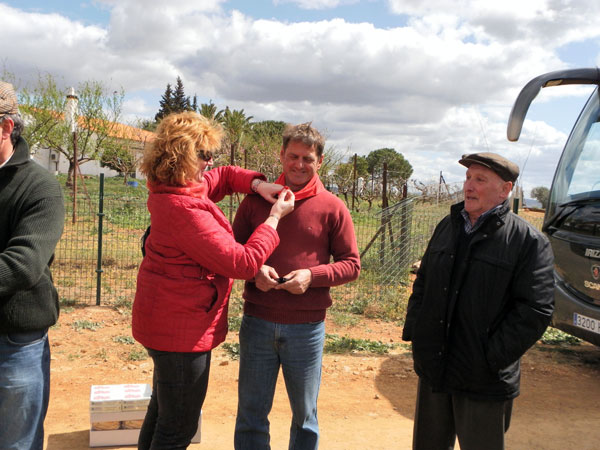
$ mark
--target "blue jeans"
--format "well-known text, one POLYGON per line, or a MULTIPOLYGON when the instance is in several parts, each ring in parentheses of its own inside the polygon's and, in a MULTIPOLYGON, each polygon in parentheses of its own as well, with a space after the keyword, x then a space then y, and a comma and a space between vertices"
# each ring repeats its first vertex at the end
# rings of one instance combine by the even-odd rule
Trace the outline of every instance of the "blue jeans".
POLYGON ((289 450, 318 449, 319 434, 317 415, 317 402, 321 377, 322 357, 325 334, 325 322, 294 324, 279 324, 244 315, 240 331, 240 362, 238 392, 238 408, 234 441, 236 450, 248 449, 257 450, 270 448, 269 424, 268 415, 271 409, 279 370, 281 365, 292 413, 292 421, 290 431, 289 450))
POLYGON ((40 331, 0 334, 0 450, 43 450, 44 430, 43 425, 48 407, 50 384, 50 350, 48 341, 47 330, 40 331))
POLYGON ((152 393, 148 408, 140 433, 138 444, 138 449, 169 450, 186 449, 197 430, 201 410, 207 391, 209 375, 211 352, 169 352, 147 349, 154 362, 152 393))

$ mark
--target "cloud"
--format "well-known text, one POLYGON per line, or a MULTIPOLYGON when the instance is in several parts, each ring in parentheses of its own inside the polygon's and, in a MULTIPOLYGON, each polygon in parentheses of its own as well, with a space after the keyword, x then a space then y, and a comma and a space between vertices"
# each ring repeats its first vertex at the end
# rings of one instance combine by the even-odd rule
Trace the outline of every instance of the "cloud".
POLYGON ((134 123, 136 118, 148 116, 150 111, 153 111, 154 106, 148 105, 147 101, 143 98, 139 97, 130 97, 123 102, 123 109, 126 113, 125 122, 130 123, 134 123))
POLYGON ((300 8, 310 10, 315 10, 332 9, 342 5, 356 4, 361 0, 273 0, 273 5, 288 4, 294 4, 300 8))
POLYGON ((418 0, 387 0, 391 13, 402 14, 412 17, 430 17, 438 15, 455 17, 475 30, 478 39, 493 39, 503 43, 513 42, 521 40, 539 46, 557 47, 565 43, 598 37, 600 33, 596 21, 589 19, 600 14, 600 4, 592 0, 586 0, 575 2, 571 0, 505 0, 501 2, 483 2, 476 0, 429 0, 425 2, 418 0))
MULTIPOLYGON (((527 132, 538 127, 535 145, 506 142, 506 123, 511 105, 522 86, 538 74, 569 67, 559 56, 558 49, 569 43, 598 38, 600 3, 593 1, 539 0, 495 3, 465 0, 387 0, 391 12, 406 16, 405 25, 383 29, 369 23, 350 23, 341 18, 308 22, 255 19, 229 8, 226 0, 166 2, 162 1, 102 0, 101 4, 111 12, 107 25, 85 25, 56 14, 27 13, 0 3, 5 32, 19 46, 4 46, 2 59, 7 69, 25 81, 39 71, 50 72, 69 86, 87 79, 99 79, 124 88, 128 96, 124 108, 127 118, 137 115, 153 117, 165 85, 181 75, 188 95, 198 94, 200 101, 211 99, 220 107, 243 109, 256 120, 275 119, 298 123, 311 120, 329 135, 329 144, 361 155, 378 148, 393 147, 405 154, 415 169, 415 178, 438 177, 440 170, 448 171, 448 179, 461 180, 465 170, 455 162, 461 154, 485 149, 507 153, 523 163, 529 154, 526 171, 539 184, 548 184, 553 172, 551 155, 559 153, 566 136, 546 124, 526 122, 522 139, 529 139, 527 132)), ((338 0, 293 0, 298 8, 333 8, 350 2, 338 0)), ((579 95, 583 93, 554 88, 552 96, 579 95)))
POLYGON ((103 61, 111 56, 105 51, 105 43, 107 36, 106 30, 96 26, 85 26, 80 23, 71 21, 64 17, 57 14, 26 13, 18 9, 12 8, 0 3, 0 15, 3 19, 3 36, 10 36, 10 41, 18 43, 18 45, 4 45, 2 52, 2 58, 7 68, 17 71, 19 76, 27 81, 36 76, 36 71, 32 69, 59 75, 65 77, 66 83, 73 84, 77 78, 82 66, 91 62, 97 70, 97 61, 103 61))

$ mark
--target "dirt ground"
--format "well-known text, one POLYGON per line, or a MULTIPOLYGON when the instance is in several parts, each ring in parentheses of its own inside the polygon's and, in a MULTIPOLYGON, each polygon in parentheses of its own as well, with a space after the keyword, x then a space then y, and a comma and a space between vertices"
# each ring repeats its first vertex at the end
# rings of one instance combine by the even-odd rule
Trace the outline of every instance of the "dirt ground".
MULTIPOLYGON (((50 405, 46 421, 46 449, 51 450, 72 450, 89 448, 89 403, 90 385, 98 384, 151 383, 152 364, 150 359, 138 360, 140 347, 130 342, 130 315, 127 310, 119 311, 106 307, 64 308, 59 323, 49 331, 52 354, 52 381, 50 405)), ((387 355, 377 356, 369 354, 325 355, 319 406, 319 417, 321 429, 321 448, 326 450, 379 449, 410 449, 417 378, 412 368, 411 356, 403 347, 397 347, 387 355)), ((536 449, 598 449, 600 440, 600 348, 589 345, 563 348, 539 343, 525 355, 523 361, 522 394, 515 402, 512 425, 507 435, 507 449, 536 449)), ((202 443, 190 445, 190 449, 231 449, 236 409, 238 362, 230 359, 220 346, 214 351, 209 389, 203 412, 202 443)), ((400 344, 401 329, 394 324, 366 320, 352 327, 337 327, 332 323, 327 323, 327 333, 400 344)), ((280 378, 271 417, 272 449, 287 449, 290 413, 283 382, 280 378)), ((237 342, 237 333, 230 333, 227 342, 237 342)))

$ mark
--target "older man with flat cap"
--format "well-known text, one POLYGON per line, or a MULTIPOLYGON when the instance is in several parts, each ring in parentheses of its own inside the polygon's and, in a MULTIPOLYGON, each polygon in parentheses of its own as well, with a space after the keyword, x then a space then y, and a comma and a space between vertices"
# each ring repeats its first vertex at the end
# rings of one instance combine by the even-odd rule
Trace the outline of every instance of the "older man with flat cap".
POLYGON ((453 205, 449 215, 438 224, 423 257, 408 305, 402 339, 412 342, 414 367, 419 378, 413 437, 413 449, 423 450, 452 449, 458 436, 461 450, 499 450, 504 448, 504 436, 509 427, 513 399, 519 395, 520 358, 541 336, 549 323, 553 310, 553 253, 546 237, 510 210, 507 199, 519 174, 518 166, 500 155, 492 153, 476 153, 463 156, 459 163, 467 167, 463 202, 453 205))
POLYGON ((60 187, 54 176, 30 158, 29 147, 21 135, 25 125, 19 113, 17 97, 12 84, 0 81, 0 449, 15 449, 42 450, 44 441, 43 424, 48 405, 50 384, 50 352, 47 331, 58 319, 58 297, 49 269, 56 245, 62 233, 64 220, 64 205, 60 187))

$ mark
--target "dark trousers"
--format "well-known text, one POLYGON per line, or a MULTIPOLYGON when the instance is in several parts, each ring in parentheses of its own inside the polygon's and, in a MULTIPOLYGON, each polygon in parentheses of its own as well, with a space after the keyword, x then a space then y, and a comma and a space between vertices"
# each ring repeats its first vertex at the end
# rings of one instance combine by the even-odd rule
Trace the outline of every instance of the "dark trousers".
POLYGON ((182 353, 178 352, 167 352, 147 349, 154 362, 154 367, 152 393, 147 412, 140 433, 138 444, 138 449, 167 450, 186 449, 197 430, 200 413, 206 394, 208 384, 211 352, 182 353))
POLYGON ((453 450, 457 436, 462 450, 504 450, 504 434, 509 428, 512 406, 512 400, 502 401, 483 401, 473 400, 461 395, 456 395, 432 392, 431 388, 424 380, 419 379, 414 425, 413 440, 413 450, 453 450))

